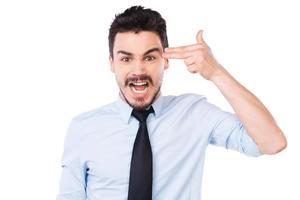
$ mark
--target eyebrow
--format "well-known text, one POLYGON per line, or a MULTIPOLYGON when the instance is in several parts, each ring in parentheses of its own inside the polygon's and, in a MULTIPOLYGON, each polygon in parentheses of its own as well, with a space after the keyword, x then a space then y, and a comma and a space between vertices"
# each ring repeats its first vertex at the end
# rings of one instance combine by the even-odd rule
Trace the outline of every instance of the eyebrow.
POLYGON ((159 52, 160 52, 160 49, 156 47, 154 48, 152 48, 148 50, 143 54, 144 56, 151 53, 156 51, 159 52))
MULTIPOLYGON (((148 50, 143 54, 144 56, 150 53, 155 52, 155 51, 160 52, 160 49, 156 47, 154 48, 152 48, 148 50)), ((130 56, 134 55, 133 54, 133 53, 127 51, 121 50, 117 51, 117 54, 121 54, 119 53, 124 54, 130 56)))

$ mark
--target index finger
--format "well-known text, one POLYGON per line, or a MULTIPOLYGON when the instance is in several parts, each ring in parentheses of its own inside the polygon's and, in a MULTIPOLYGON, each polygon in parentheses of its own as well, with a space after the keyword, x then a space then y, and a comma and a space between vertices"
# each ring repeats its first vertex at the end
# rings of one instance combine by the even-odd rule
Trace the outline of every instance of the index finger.
POLYGON ((202 45, 198 43, 196 44, 188 45, 176 47, 173 47, 165 48, 165 52, 175 52, 179 53, 185 51, 191 51, 196 50, 204 47, 202 46, 204 45, 202 45))
POLYGON ((180 51, 182 52, 165 52, 161 55, 165 58, 170 59, 185 59, 191 56, 192 55, 188 52, 180 51))

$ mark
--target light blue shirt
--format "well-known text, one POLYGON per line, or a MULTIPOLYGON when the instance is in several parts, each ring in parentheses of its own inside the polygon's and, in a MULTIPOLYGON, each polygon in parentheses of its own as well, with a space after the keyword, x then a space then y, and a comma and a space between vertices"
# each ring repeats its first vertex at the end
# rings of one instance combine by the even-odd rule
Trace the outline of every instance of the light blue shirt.
MULTIPOLYGON (((236 115, 226 112, 207 102, 205 97, 194 94, 186 94, 178 96, 160 96, 152 105, 155 112, 149 115, 147 123, 153 156, 153 200, 201 200, 201 186, 205 153, 207 146, 211 144, 235 150, 250 156, 257 156, 261 154, 256 144, 247 134, 244 127, 236 115)), ((62 173, 59 193, 57 200, 127 200, 131 156, 134 142, 139 125, 138 121, 131 115, 132 108, 119 97, 117 101, 94 110, 82 114, 74 118, 70 124, 65 140, 65 147, 62 159, 62 173)))

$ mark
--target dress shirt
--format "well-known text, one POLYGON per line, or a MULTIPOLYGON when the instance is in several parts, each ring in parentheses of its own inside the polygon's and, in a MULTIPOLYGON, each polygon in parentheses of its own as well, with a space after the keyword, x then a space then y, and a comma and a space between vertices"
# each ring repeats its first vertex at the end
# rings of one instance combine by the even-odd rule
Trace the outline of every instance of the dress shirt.
MULTIPOLYGON (((147 123, 153 158, 153 200, 201 200, 201 185, 206 147, 211 144, 238 151, 249 156, 257 156, 262 155, 253 139, 248 135, 242 123, 235 114, 223 111, 218 107, 208 102, 204 96, 193 94, 185 94, 178 96, 159 96, 152 105, 155 112, 148 115, 147 123)), ((131 156, 135 139, 139 126, 139 122, 131 116, 132 108, 119 97, 115 102, 81 114, 73 118, 70 124, 66 135, 62 163, 62 172, 59 193, 56 200, 126 200, 128 192, 131 156)))

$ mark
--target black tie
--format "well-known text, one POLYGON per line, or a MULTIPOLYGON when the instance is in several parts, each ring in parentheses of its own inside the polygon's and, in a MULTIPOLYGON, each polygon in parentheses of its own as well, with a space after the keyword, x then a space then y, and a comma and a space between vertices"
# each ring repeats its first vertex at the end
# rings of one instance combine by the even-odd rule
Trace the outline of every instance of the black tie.
POLYGON ((132 154, 130 172, 129 185, 128 196, 128 200, 152 200, 152 155, 151 146, 148 133, 146 121, 149 114, 155 111, 153 109, 152 106, 147 110, 139 110, 133 109, 132 114, 139 122, 139 128, 135 140, 132 154))

